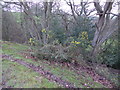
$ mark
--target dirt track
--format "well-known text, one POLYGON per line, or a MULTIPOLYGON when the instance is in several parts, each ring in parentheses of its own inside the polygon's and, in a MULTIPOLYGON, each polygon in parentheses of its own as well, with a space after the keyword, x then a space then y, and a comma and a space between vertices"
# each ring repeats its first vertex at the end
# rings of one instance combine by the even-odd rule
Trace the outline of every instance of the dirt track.
POLYGON ((34 65, 30 63, 27 63, 19 59, 16 59, 8 55, 2 55, 2 58, 8 60, 13 61, 11 62, 16 62, 22 65, 35 71, 42 75, 49 80, 57 83, 61 86, 62 86, 66 88, 78 88, 76 87, 71 83, 67 82, 69 81, 61 80, 63 79, 54 75, 50 72, 49 71, 45 71, 41 66, 37 67, 34 65))

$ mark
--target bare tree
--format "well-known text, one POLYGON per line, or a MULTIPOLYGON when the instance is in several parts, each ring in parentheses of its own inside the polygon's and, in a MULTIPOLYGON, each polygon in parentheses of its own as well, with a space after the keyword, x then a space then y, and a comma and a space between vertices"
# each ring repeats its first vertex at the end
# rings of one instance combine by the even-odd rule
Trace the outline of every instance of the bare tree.
POLYGON ((21 2, 19 3, 23 6, 24 10, 23 8, 25 14, 24 18, 26 22, 26 24, 28 27, 27 28, 30 33, 31 36, 41 43, 42 43, 41 37, 37 27, 37 25, 33 17, 34 16, 31 10, 30 9, 30 8, 27 2, 21 2), (30 29, 30 27, 31 27, 31 28, 30 29))
MULTIPOLYGON (((46 32, 49 30, 50 30, 50 22, 52 9, 53 2, 49 2, 45 1, 47 2, 43 2, 44 7, 44 11, 43 18, 42 23, 41 21, 42 28, 46 30, 46 32)), ((43 43, 46 44, 48 43, 48 37, 46 33, 44 33, 43 34, 43 43)))
POLYGON ((69 2, 65 0, 67 4, 68 5, 69 5, 71 9, 72 15, 73 16, 75 20, 77 20, 77 16, 82 16, 83 15, 87 17, 88 16, 94 11, 95 11, 95 9, 91 9, 91 10, 88 9, 90 4, 93 2, 88 2, 88 0, 84 2, 83 0, 79 0, 80 3, 75 4, 75 1, 73 0, 69 0, 69 2))
POLYGON ((96 2, 95 0, 94 4, 95 8, 97 11, 97 15, 99 16, 98 20, 96 24, 97 29, 96 30, 92 44, 93 47, 92 56, 96 56, 100 51, 100 47, 104 41, 108 39, 116 30, 119 30, 117 29, 118 25, 118 17, 116 17, 116 18, 112 20, 110 17, 110 15, 113 3, 112 0, 110 1, 105 3, 104 8, 103 10, 102 8, 99 3, 100 2, 96 2))

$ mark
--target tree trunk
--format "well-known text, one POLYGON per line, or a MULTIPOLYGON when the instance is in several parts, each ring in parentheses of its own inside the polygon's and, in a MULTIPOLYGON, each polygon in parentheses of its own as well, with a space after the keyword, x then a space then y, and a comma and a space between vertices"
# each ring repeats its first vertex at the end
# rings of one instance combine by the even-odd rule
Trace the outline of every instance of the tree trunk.
POLYGON ((94 2, 94 5, 97 11, 97 13, 99 16, 99 18, 97 24, 96 25, 97 27, 94 37, 92 44, 93 48, 91 55, 92 53, 92 56, 97 56, 98 52, 99 54, 100 48, 100 47, 105 40, 109 38, 116 29, 112 30, 111 24, 112 26, 115 25, 116 26, 114 21, 114 23, 110 23, 110 18, 109 14, 106 13, 110 13, 110 10, 111 12, 113 2, 106 2, 105 7, 104 5, 104 10, 102 10, 102 8, 99 4, 99 2, 94 2))

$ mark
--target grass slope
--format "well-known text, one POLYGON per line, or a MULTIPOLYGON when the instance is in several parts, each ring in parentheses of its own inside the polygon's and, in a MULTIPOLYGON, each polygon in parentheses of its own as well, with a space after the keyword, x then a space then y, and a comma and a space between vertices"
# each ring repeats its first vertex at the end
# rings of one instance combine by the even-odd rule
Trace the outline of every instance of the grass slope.
POLYGON ((9 61, 7 60, 3 60, 2 65, 3 65, 2 69, 3 67, 3 73, 2 80, 5 85, 3 85, 3 87, 7 87, 22 88, 54 88, 59 87, 56 83, 52 82, 51 82, 42 76, 35 72, 21 65, 14 62, 9 61))
MULTIPOLYGON (((42 76, 35 72, 21 65, 14 62, 13 62, 6 60, 3 59, 2 62, 2 75, 3 87, 7 87, 22 88, 20 87, 25 88, 56 88, 60 87, 60 86, 53 82, 51 82, 42 76)), ((17 44, 8 42, 2 42, 1 40, 2 46, 3 55, 4 54, 6 54, 14 56, 14 57, 24 59, 21 57, 19 57, 18 52, 24 50, 29 49, 29 47, 24 45, 17 44)))
MULTIPOLYGON (((43 60, 35 61, 31 59, 29 59, 25 57, 21 54, 19 53, 30 53, 30 52, 26 50, 28 50, 30 49, 29 46, 13 43, 8 42, 4 41, 0 41, 0 43, 2 46, 2 51, 3 54, 7 54, 13 56, 17 59, 21 59, 25 61, 26 62, 31 63, 37 66, 41 65, 45 70, 49 71, 55 75, 61 77, 63 79, 68 81, 72 83, 77 87, 82 88, 88 88, 86 87, 95 88, 101 88, 105 87, 105 86, 98 82, 93 81, 92 77, 90 76, 86 73, 81 71, 81 74, 79 75, 73 70, 68 69, 70 68, 59 66, 61 65, 49 65, 48 61, 43 60)), ((9 61, 5 60, 2 60, 2 65, 3 73, 2 71, 3 76, 2 78, 4 83, 5 83, 4 87, 8 86, 15 87, 20 88, 18 87, 29 88, 44 88, 53 88, 62 87, 60 86, 54 82, 52 82, 48 80, 34 71, 31 70, 25 67, 14 62, 9 61)))

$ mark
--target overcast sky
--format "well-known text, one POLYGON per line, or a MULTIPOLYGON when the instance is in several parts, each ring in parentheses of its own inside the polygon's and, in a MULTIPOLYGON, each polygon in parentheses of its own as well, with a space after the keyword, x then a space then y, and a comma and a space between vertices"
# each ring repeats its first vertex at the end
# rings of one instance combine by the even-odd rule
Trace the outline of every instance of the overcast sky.
MULTIPOLYGON (((69 12, 70 14, 71 10, 70 7, 66 4, 65 0, 54 0, 54 1, 60 2, 60 5, 61 5, 61 9, 63 9, 64 11, 69 12)), ((115 13, 116 14, 118 13, 118 6, 116 5, 116 7, 113 7, 113 9, 112 9, 112 13, 115 13)), ((42 2, 47 0, 21 0, 21 1, 30 1, 36 3, 41 1, 42 2)), ((2 0, 7 2, 17 2, 18 0, 2 0)), ((100 3, 101 5, 106 2, 106 0, 96 0, 96 1, 100 1, 100 3)), ((94 8, 94 4, 93 3, 91 3, 89 9, 93 9, 94 8)), ((79 4, 81 0, 74 0, 75 4, 79 4)), ((94 0, 88 0, 89 2, 93 2, 94 0)), ((48 0, 48 1, 53 1, 53 0, 48 0)), ((83 0, 83 1, 87 1, 87 0, 83 0)), ((69 1, 69 0, 66 0, 66 1, 69 1)), ((93 14, 95 14, 94 12, 93 14)), ((107 0, 108 1, 108 0, 107 0)), ((117 0, 116 1, 117 1, 117 0)))

